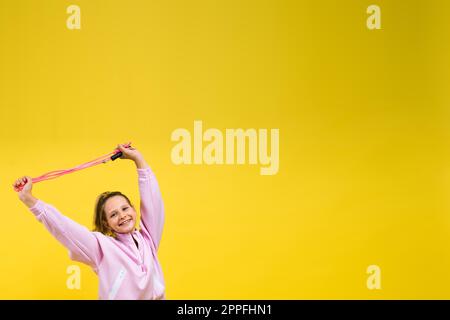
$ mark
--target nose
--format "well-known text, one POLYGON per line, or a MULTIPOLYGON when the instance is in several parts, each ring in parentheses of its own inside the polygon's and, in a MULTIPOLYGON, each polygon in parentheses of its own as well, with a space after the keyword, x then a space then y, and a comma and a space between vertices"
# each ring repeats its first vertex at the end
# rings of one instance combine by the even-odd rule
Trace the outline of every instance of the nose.
POLYGON ((126 217, 126 213, 123 211, 121 211, 119 216, 120 220, 121 220, 126 217))

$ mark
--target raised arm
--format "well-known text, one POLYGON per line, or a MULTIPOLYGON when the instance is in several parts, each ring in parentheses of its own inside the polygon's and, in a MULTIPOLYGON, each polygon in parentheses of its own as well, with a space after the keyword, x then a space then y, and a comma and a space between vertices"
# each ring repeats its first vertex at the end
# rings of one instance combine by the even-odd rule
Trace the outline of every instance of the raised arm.
POLYGON ((154 244, 156 249, 158 249, 162 234, 165 218, 164 211, 164 207, 158 183, 154 174, 150 167, 146 162, 140 152, 134 148, 124 148, 123 145, 118 145, 123 154, 121 158, 134 160, 137 169, 140 197, 141 227, 145 231, 149 233, 150 237, 154 244))
MULTIPOLYGON (((27 181, 23 189, 19 193, 19 198, 29 209, 54 237, 69 250, 70 259, 87 264, 96 270, 102 258, 102 253, 97 239, 93 232, 60 213, 56 208, 34 197, 31 192, 32 186, 32 182, 30 177, 25 177, 17 180, 23 182, 27 181)), ((16 180, 14 187, 18 185, 16 180)))

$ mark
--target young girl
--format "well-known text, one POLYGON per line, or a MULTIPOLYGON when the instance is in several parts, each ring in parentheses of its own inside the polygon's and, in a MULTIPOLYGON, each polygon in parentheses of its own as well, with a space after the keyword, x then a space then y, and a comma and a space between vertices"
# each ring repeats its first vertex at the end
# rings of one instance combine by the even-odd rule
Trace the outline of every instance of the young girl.
POLYGON ((125 148, 124 143, 117 146, 123 154, 120 158, 133 160, 137 168, 140 197, 140 204, 141 218, 139 231, 135 230, 136 218, 136 212, 134 207, 127 196, 118 191, 102 193, 97 199, 94 219, 95 231, 92 232, 60 213, 55 207, 36 198, 32 194, 32 179, 26 176, 16 180, 13 185, 16 189, 21 184, 27 182, 18 194, 20 199, 57 240, 63 244, 69 251, 70 259, 90 265, 99 278, 99 299, 165 299, 165 285, 161 268, 157 256, 157 252, 161 238, 164 222, 164 208, 159 187, 154 174, 139 151, 133 147, 125 148))

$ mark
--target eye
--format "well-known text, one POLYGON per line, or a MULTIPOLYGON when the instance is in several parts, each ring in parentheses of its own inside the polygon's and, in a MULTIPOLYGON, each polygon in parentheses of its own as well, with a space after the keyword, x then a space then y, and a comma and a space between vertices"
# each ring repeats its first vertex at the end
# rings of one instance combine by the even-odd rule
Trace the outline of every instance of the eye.
POLYGON ((123 210, 125 211, 130 207, 124 207, 123 210))
POLYGON ((111 216, 111 218, 115 216, 116 214, 117 213, 113 213, 111 216))

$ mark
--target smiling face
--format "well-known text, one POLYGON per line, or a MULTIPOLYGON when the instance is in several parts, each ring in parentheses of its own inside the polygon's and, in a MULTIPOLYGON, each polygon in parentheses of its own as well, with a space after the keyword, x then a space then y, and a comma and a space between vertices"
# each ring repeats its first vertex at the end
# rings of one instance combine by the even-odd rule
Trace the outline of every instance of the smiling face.
POLYGON ((104 212, 108 225, 112 231, 119 233, 129 233, 135 230, 136 212, 132 206, 128 202, 124 197, 120 196, 114 196, 106 200, 104 207, 104 212))

